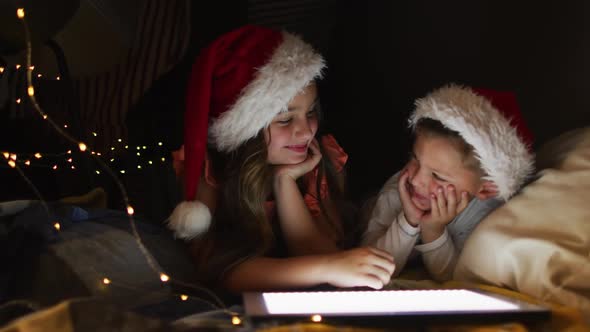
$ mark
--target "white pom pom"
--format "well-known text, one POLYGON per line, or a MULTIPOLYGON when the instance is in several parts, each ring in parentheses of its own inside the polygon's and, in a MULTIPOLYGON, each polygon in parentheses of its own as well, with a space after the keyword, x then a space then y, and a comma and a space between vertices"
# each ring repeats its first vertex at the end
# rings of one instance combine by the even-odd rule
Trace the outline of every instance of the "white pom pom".
POLYGON ((169 218, 167 224, 170 229, 174 231, 176 237, 188 240, 205 233, 209 228, 211 221, 211 213, 206 205, 199 201, 184 201, 179 204, 176 207, 169 218))

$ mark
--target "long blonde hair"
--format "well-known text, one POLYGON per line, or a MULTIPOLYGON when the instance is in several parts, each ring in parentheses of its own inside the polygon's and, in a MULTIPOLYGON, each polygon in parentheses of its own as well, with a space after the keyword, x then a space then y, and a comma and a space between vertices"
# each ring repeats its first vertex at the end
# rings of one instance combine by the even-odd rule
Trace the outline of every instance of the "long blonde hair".
MULTIPOLYGON (((263 255, 275 244, 276 236, 272 222, 276 216, 266 216, 265 203, 271 194, 273 174, 272 166, 267 161, 267 147, 262 130, 257 137, 243 144, 232 153, 222 153, 213 149, 208 150, 213 170, 214 176, 219 185, 219 195, 210 230, 194 242, 191 249, 196 261, 198 269, 216 279, 215 275, 246 256, 263 255)), ((318 174, 315 192, 320 193, 321 179, 325 178, 328 184, 330 198, 338 208, 341 202, 345 202, 344 195, 345 188, 339 183, 334 167, 329 158, 322 158, 318 166, 318 174)), ((318 195, 321 211, 333 227, 344 246, 350 246, 353 241, 345 238, 352 233, 346 231, 349 225, 338 223, 342 220, 335 220, 329 216, 323 204, 321 195, 318 195)), ((304 190, 303 181, 299 178, 298 183, 300 190, 304 190)), ((352 222, 354 218, 349 218, 344 220, 352 222)))

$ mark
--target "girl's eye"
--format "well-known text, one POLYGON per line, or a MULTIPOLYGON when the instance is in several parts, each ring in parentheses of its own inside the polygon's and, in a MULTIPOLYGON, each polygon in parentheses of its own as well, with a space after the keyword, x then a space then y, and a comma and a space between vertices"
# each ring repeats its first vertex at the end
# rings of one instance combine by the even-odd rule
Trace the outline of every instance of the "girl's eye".
POLYGON ((307 115, 308 118, 312 118, 316 116, 317 115, 317 111, 315 109, 313 110, 308 112, 307 115))
POLYGON ((446 180, 442 178, 438 175, 436 173, 432 173, 433 176, 436 180, 446 182, 446 180))
POLYGON ((289 117, 288 119, 280 120, 279 120, 276 122, 282 125, 285 125, 290 123, 291 121, 291 120, 289 117))

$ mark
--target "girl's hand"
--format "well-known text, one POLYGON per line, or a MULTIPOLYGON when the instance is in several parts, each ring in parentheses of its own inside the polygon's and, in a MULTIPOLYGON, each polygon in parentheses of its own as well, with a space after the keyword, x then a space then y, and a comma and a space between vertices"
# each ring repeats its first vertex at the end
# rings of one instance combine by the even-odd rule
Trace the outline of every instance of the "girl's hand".
POLYGON ((307 158, 302 162, 298 164, 290 165, 282 165, 276 166, 275 171, 275 179, 283 176, 288 176, 294 180, 296 180, 300 177, 314 169, 318 164, 322 157, 317 139, 314 138, 309 146, 309 152, 307 158))
POLYGON ((328 261, 322 268, 328 283, 337 287, 369 287, 375 289, 381 289, 384 285, 388 284, 395 269, 393 258, 389 253, 375 248, 367 247, 363 247, 344 251, 333 254, 327 256, 328 261))
POLYGON ((408 185, 409 173, 405 168, 401 173, 398 183, 398 190, 400 195, 400 199, 404 213, 405 217, 409 224, 415 227, 419 225, 421 218, 424 216, 425 212, 417 207, 411 200, 411 195, 408 189, 408 185))
POLYGON ((425 242, 430 242, 436 240, 439 236, 443 234, 445 227, 459 214, 466 208, 469 202, 467 192, 462 192, 459 198, 453 185, 448 185, 445 192, 442 186, 438 188, 436 194, 432 193, 430 198, 431 212, 423 217, 421 223, 422 237, 425 242))

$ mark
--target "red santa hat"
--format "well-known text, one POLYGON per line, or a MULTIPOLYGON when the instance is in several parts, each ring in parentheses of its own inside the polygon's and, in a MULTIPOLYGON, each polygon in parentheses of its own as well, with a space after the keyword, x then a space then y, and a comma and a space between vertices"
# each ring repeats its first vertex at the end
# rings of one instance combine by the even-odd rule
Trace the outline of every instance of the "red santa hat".
POLYGON ((175 233, 177 237, 189 239, 206 232, 211 222, 211 214, 206 205, 195 200, 208 144, 223 152, 231 152, 247 141, 255 137, 264 128, 268 126, 276 115, 287 110, 288 103, 312 81, 321 77, 325 62, 321 55, 299 37, 289 33, 248 25, 225 34, 216 40, 201 52, 194 65, 188 86, 186 103, 184 140, 185 172, 185 201, 181 202, 174 210, 168 221, 168 225, 175 233))
POLYGON ((408 121, 413 129, 421 118, 429 118, 440 121, 444 126, 459 133, 464 140, 474 148, 475 156, 479 161, 486 175, 484 179, 493 181, 499 189, 498 197, 506 201, 517 192, 534 171, 534 157, 531 151, 533 136, 526 126, 519 109, 515 93, 481 89, 473 89, 456 85, 448 85, 432 92, 423 98, 417 100, 415 109, 408 121))

